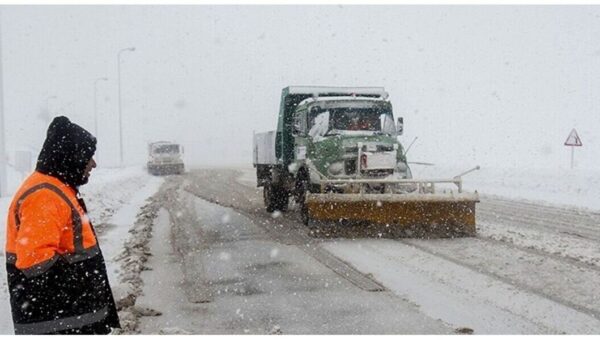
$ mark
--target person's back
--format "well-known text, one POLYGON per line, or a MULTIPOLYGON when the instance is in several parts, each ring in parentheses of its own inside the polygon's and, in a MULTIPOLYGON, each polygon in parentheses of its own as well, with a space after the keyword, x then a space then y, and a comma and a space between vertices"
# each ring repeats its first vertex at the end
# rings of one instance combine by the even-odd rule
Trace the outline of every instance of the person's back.
POLYGON ((16 192, 8 212, 6 250, 7 270, 13 321, 16 334, 47 334, 58 333, 107 334, 112 329, 120 326, 102 255, 83 200, 78 197, 78 187, 87 183, 91 169, 96 166, 93 157, 95 150, 96 139, 87 131, 63 117, 56 117, 51 124, 34 173, 30 175, 16 192))

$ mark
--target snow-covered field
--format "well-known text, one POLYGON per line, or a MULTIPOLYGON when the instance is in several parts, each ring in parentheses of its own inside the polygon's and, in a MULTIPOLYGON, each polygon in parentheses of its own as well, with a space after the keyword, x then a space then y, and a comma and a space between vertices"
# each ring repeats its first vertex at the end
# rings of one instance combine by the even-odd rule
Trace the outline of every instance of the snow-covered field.
MULTIPOLYGON (((556 169, 537 169, 493 168, 482 166, 481 169, 468 174, 463 177, 464 188, 471 191, 476 190, 481 194, 499 196, 508 198, 553 204, 600 210, 600 170, 554 168, 556 169)), ((411 166, 414 178, 451 178, 473 167, 473 164, 461 168, 444 166, 425 166, 416 164, 411 166)))

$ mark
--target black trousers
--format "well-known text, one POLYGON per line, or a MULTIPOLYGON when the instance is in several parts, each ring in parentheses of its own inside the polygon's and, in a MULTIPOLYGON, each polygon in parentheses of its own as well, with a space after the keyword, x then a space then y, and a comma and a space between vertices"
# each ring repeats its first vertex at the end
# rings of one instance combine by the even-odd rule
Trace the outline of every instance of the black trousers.
POLYGON ((96 323, 79 328, 70 329, 49 333, 49 335, 71 334, 90 335, 105 335, 111 333, 111 328, 103 321, 96 323))

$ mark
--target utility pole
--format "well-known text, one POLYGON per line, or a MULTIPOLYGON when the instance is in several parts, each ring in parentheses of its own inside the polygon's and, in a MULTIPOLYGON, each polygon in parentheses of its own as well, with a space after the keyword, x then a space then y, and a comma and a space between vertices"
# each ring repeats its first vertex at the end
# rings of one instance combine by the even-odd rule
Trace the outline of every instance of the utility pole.
MULTIPOLYGON (((98 127, 97 96, 97 86, 99 81, 106 81, 109 79, 106 77, 101 77, 94 80, 94 134, 97 140, 99 140, 98 127)), ((99 149, 97 145, 95 156, 96 161, 99 162, 99 149)))
POLYGON ((94 85, 94 132, 97 139, 98 137, 98 128, 97 99, 97 86, 99 81, 106 81, 109 79, 105 77, 101 77, 96 79, 95 78, 94 85))
POLYGON ((121 93, 121 53, 128 51, 131 52, 135 51, 135 47, 125 48, 120 50, 117 54, 118 78, 118 102, 119 124, 119 137, 120 162, 119 164, 121 168, 124 165, 123 158, 123 143, 122 120, 122 116, 121 93))
POLYGON ((2 44, 2 12, 0 9, 0 196, 4 196, 8 194, 7 185, 7 167, 6 169, 7 159, 5 145, 4 113, 3 79, 2 44))

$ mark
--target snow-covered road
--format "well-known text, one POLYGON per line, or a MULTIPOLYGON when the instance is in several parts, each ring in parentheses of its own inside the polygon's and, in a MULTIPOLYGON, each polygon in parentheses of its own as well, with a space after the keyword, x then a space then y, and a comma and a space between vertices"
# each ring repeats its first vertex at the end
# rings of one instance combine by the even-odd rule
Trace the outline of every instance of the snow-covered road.
POLYGON ((187 193, 181 193, 173 209, 180 224, 173 227, 173 251, 179 255, 181 265, 173 264, 173 252, 165 253, 162 244, 167 237, 168 221, 159 216, 154 235, 161 237, 151 244, 152 260, 147 263, 153 269, 142 274, 144 281, 154 283, 144 289, 144 296, 137 301, 142 306, 160 311, 162 315, 141 319, 141 333, 264 334, 276 333, 291 334, 416 334, 430 333, 445 334, 454 332, 446 324, 419 312, 415 306, 388 291, 370 292, 362 289, 339 275, 317 259, 306 253, 304 247, 293 242, 281 242, 270 237, 270 232, 256 225, 254 221, 232 209, 207 202, 187 193), (185 214, 196 214, 188 219, 185 214), (191 209, 178 209, 189 205, 191 209), (193 222, 186 225, 180 221, 193 222))
MULTIPOLYGON (((600 330, 600 292, 596 284, 600 281, 600 230, 597 221, 598 213, 584 208, 558 207, 542 203, 525 202, 484 195, 478 207, 478 236, 473 238, 427 240, 405 239, 401 240, 322 238, 308 236, 308 232, 298 221, 294 206, 287 214, 271 216, 263 211, 260 191, 255 188, 252 171, 245 170, 233 175, 223 171, 196 172, 194 181, 188 185, 188 190, 201 197, 242 212, 274 237, 285 241, 295 237, 277 237, 277 225, 318 248, 328 252, 374 280, 396 295, 416 305, 419 312, 428 317, 441 320, 453 329, 471 329, 478 334, 597 334, 600 330)), ((307 252, 318 260, 314 253, 307 252)))
MULTIPOLYGON (((578 189, 572 182, 563 206, 533 201, 535 194, 524 192, 525 201, 489 195, 499 193, 491 187, 483 191, 477 214, 478 236, 458 239, 358 239, 318 236, 303 227, 293 204, 289 212, 269 214, 264 211, 261 189, 256 188, 253 169, 207 169, 193 171, 182 176, 152 177, 141 168, 99 169, 82 190, 98 233, 118 302, 123 308, 120 314, 127 333, 185 334, 445 334, 457 332, 483 334, 600 334, 600 215, 592 202, 573 208, 578 189)), ((13 333, 5 280, 0 280, 0 334, 13 333)), ((10 201, 9 197, 0 200, 0 207, 5 212, 10 201)), ((2 265, 0 275, 6 276, 2 265)))

